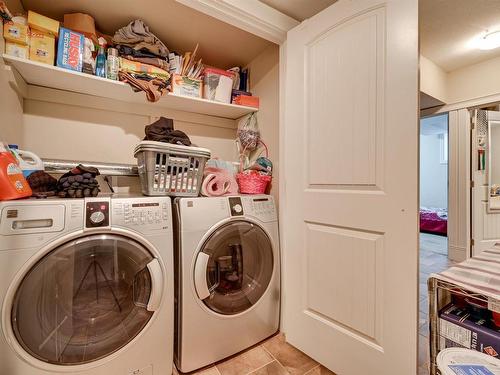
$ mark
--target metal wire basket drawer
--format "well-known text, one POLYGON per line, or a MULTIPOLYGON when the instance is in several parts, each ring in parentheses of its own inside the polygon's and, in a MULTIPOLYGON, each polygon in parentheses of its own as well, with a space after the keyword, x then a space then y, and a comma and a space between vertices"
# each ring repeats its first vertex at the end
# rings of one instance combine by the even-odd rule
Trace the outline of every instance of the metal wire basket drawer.
POLYGON ((200 191, 203 178, 203 174, 206 162, 211 156, 210 150, 202 148, 170 144, 161 142, 147 141, 143 141, 134 149, 134 155, 137 159, 138 169, 143 194, 150 196, 198 196, 200 191))

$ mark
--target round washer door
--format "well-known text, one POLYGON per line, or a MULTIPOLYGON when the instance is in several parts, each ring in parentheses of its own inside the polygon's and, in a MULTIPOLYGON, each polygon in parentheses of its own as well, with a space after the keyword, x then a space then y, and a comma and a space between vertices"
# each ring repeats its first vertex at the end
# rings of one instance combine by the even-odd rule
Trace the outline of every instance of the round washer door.
POLYGON ((78 238, 62 245, 47 254, 32 267, 22 280, 14 296, 11 313, 11 322, 15 338, 25 351, 38 360, 57 365, 78 365, 101 359, 122 348, 141 332, 153 315, 153 311, 149 311, 148 304, 158 285, 153 285, 158 278, 151 270, 159 270, 156 266, 150 267, 158 262, 145 247, 136 241, 120 235, 110 234, 97 234, 78 238))
POLYGON ((257 225, 248 221, 239 220, 227 223, 217 228, 206 240, 198 254, 195 266, 195 286, 199 297, 209 309, 223 315, 234 315, 249 309, 259 301, 266 291, 273 275, 274 263, 273 249, 271 241, 265 231, 257 225))

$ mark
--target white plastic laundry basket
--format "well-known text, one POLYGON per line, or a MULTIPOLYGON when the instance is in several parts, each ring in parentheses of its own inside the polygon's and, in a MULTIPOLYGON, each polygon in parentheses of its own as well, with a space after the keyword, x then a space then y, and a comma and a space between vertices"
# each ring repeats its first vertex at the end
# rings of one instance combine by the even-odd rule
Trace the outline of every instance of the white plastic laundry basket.
POLYGON ((206 161, 210 158, 211 154, 210 150, 204 148, 192 147, 152 141, 143 141, 134 149, 134 155, 137 159, 139 175, 143 194, 151 196, 198 196, 200 191, 203 177, 203 173, 206 161))

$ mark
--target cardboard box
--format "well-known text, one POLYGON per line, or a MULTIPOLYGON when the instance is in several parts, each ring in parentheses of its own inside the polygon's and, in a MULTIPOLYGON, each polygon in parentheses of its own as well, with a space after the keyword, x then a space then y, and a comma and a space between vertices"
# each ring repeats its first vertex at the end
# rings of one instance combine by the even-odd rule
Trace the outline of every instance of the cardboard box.
POLYGON ((51 65, 54 65, 55 53, 55 36, 36 30, 30 30, 30 36, 29 59, 35 61, 51 65))
POLYGON ((57 66, 68 69, 81 72, 83 65, 84 35, 71 30, 61 27, 60 30, 58 42, 57 61, 57 66))
POLYGON ((178 95, 191 97, 198 98, 202 98, 202 81, 197 79, 192 79, 186 76, 179 75, 175 73, 172 77, 172 90, 173 94, 178 95))
POLYGON ((467 310, 458 307, 452 304, 441 310, 439 323, 440 331, 439 333, 441 346, 448 347, 453 347, 458 346, 482 352, 498 358, 500 351, 500 328, 496 327, 493 322, 472 317, 467 310))
POLYGON ((10 42, 6 42, 5 47, 5 53, 8 55, 26 59, 30 58, 29 57, 29 48, 28 46, 10 42))
POLYGON ((5 22, 3 28, 3 35, 6 41, 20 44, 25 46, 29 45, 29 26, 21 24, 12 22, 5 22))
POLYGON ((30 10, 28 13, 28 24, 32 29, 40 31, 52 35, 56 37, 58 36, 59 28, 59 21, 50 18, 39 14, 30 10))
POLYGON ((95 26, 95 22, 93 17, 87 14, 81 13, 73 13, 69 14, 64 14, 64 27, 66 28, 80 33, 94 41, 97 41, 96 31, 95 26))

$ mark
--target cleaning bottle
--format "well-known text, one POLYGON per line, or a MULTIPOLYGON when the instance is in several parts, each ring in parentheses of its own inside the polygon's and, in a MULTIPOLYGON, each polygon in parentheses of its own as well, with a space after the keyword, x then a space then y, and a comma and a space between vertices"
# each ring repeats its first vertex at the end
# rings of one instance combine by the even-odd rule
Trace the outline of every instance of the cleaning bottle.
POLYGON ((1 141, 0 144, 0 200, 9 200, 22 198, 32 196, 32 190, 24 177, 22 171, 18 165, 16 160, 13 155, 1 141))
POLYGON ((104 47, 100 44, 96 60, 96 66, 95 75, 101 77, 106 78, 106 56, 104 47))
POLYGON ((44 170, 44 166, 43 162, 40 157, 33 153, 29 151, 21 150, 19 149, 18 145, 12 144, 8 145, 9 150, 13 155, 17 161, 17 163, 21 169, 25 178, 35 171, 44 170))

